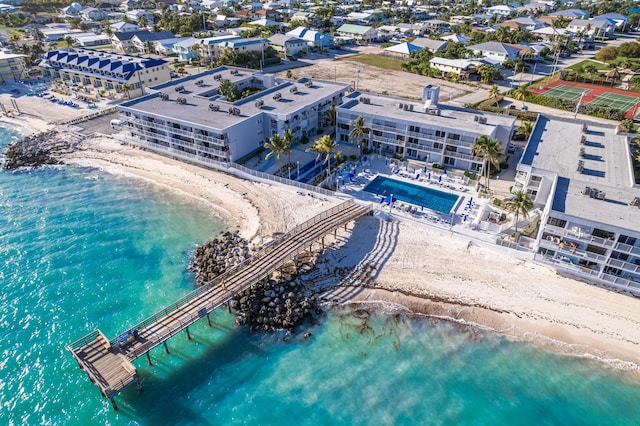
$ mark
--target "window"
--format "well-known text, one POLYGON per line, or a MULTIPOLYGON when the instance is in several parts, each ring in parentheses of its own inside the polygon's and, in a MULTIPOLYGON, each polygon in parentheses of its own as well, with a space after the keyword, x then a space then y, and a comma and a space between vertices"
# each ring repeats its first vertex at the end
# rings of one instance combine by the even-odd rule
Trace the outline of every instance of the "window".
POLYGON ((595 227, 591 235, 606 239, 611 239, 616 235, 612 232, 603 230, 596 228, 595 227))
POLYGON ((452 140, 460 140, 460 135, 458 134, 450 134, 449 137, 452 140))
POLYGON ((455 166, 455 160, 454 158, 445 156, 444 159, 444 164, 452 166, 455 166))
POLYGON ((445 132, 440 130, 436 130, 435 132, 435 136, 437 137, 441 137, 444 138, 446 133, 445 132))
POLYGON ((373 133, 374 136, 382 136, 383 134, 383 132, 382 131, 374 130, 373 133))
POLYGON ((618 242, 629 245, 633 246, 635 245, 637 241, 636 238, 631 237, 624 235, 621 234, 618 239, 618 242))
POLYGON ((420 127, 416 126, 412 126, 414 125, 410 126, 409 131, 417 133, 421 132, 420 131, 420 127))
POLYGON ((568 221, 552 217, 549 217, 547 223, 547 224, 558 227, 563 228, 566 226, 567 222, 568 221))
POLYGON ((437 149, 442 149, 444 145, 441 143, 437 143, 437 142, 433 144, 434 148, 437 149))

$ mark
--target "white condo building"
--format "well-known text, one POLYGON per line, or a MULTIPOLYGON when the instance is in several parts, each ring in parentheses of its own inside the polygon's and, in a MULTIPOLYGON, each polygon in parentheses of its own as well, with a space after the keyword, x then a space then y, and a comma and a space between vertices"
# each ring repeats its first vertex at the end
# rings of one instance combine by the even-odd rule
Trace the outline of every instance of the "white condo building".
POLYGON ((552 120, 540 115, 518 167, 514 191, 524 189, 543 212, 537 237, 534 243, 535 259, 576 275, 640 295, 640 185, 635 183, 628 138, 617 133, 616 128, 595 123, 584 124, 576 122, 552 120))
POLYGON ((423 89, 423 102, 408 99, 357 92, 349 94, 342 105, 337 108, 337 133, 336 137, 338 142, 349 142, 353 123, 359 116, 363 117, 366 128, 370 130, 362 142, 375 152, 389 156, 440 164, 444 166, 471 171, 481 171, 483 159, 472 155, 471 148, 475 141, 482 135, 498 140, 506 150, 514 129, 515 117, 461 108, 438 105, 439 87, 428 86, 423 89))
POLYGON ((257 151, 275 134, 283 134, 285 130, 292 130, 296 138, 315 135, 326 119, 326 112, 332 107, 340 104, 349 85, 332 82, 303 79, 294 81, 277 78, 271 74, 264 74, 251 70, 229 67, 220 67, 206 72, 147 89, 148 95, 118 105, 121 119, 130 137, 130 142, 166 155, 174 156, 204 165, 214 162, 235 162, 257 151), (219 92, 220 83, 225 80, 231 81, 240 92, 246 89, 259 90, 254 95, 232 102, 219 92))

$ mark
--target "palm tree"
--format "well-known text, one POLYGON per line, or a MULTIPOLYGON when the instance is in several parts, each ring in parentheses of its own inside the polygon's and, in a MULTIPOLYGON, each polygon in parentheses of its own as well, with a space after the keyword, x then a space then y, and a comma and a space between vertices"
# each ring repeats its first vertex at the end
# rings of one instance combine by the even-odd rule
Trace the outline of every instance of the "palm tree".
MULTIPOLYGON (((365 120, 363 116, 358 116, 355 120, 349 123, 352 127, 349 135, 351 140, 357 140, 359 146, 363 142, 364 136, 369 134, 369 129, 365 125, 365 120)), ((368 148, 368 143, 367 146, 368 148)))
POLYGON ((291 129, 287 129, 284 133, 283 137, 285 145, 289 146, 288 147, 288 151, 286 152, 288 155, 288 162, 291 163, 290 155, 291 153, 291 147, 294 145, 295 141, 295 137, 291 129))
POLYGON ((278 134, 274 134, 267 143, 264 144, 264 148, 270 150, 265 157, 266 161, 275 155, 280 169, 282 168, 281 155, 288 154, 290 153, 290 146, 285 138, 284 138, 278 134))
POLYGON ((64 39, 65 43, 66 43, 67 47, 72 47, 75 42, 74 38, 70 36, 66 36, 64 39))
POLYGON ((126 98, 129 98, 129 91, 131 90, 131 86, 130 85, 125 83, 125 84, 122 85, 122 89, 125 93, 126 98))
POLYGON ((501 143, 497 140, 491 138, 486 135, 481 135, 474 143, 471 148, 471 151, 474 156, 483 157, 483 170, 486 181, 487 193, 489 190, 490 169, 492 165, 499 167, 499 160, 502 149, 501 143))
POLYGON ((312 152, 317 154, 317 160, 325 156, 325 160, 328 165, 328 171, 327 176, 330 176, 330 160, 333 153, 337 145, 335 140, 332 140, 329 135, 325 135, 315 141, 314 145, 307 149, 306 152, 312 152))
POLYGON ((499 88, 497 84, 494 84, 489 90, 489 97, 495 101, 496 103, 496 107, 498 107, 498 99, 500 92, 499 93, 499 88))
POLYGON ((525 139, 528 139, 531 134, 533 130, 533 126, 532 122, 528 121, 524 121, 521 126, 521 133, 525 135, 525 139))
POLYGON ((532 94, 529 90, 527 85, 520 85, 519 87, 515 89, 513 93, 513 97, 517 100, 521 100, 523 103, 523 108, 525 105, 525 100, 532 94))
POLYGON ((326 112, 325 115, 325 119, 327 123, 327 125, 334 127, 335 127, 337 120, 337 111, 335 106, 331 106, 326 112))
POLYGON ((147 52, 149 58, 150 56, 150 55, 153 49, 154 49, 154 45, 153 41, 149 40, 148 40, 144 43, 145 49, 147 52))
POLYGON ((521 190, 514 194, 514 197, 506 201, 506 207, 510 210, 515 213, 515 234, 519 230, 517 229, 519 217, 521 215, 525 218, 527 218, 534 205, 533 201, 529 198, 525 191, 521 190))

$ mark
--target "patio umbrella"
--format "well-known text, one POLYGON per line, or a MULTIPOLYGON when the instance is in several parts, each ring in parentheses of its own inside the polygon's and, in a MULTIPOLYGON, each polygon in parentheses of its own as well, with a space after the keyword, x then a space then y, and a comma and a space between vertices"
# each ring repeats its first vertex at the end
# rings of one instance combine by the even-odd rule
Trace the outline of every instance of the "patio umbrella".
POLYGON ((427 177, 429 181, 431 178, 431 172, 428 172, 428 173, 427 177))
POLYGON ((346 180, 347 179, 351 180, 355 175, 353 173, 349 172, 345 173, 344 172, 343 178, 346 180))
POLYGON ((384 198, 384 203, 389 204, 391 204, 397 201, 397 199, 391 195, 384 198))

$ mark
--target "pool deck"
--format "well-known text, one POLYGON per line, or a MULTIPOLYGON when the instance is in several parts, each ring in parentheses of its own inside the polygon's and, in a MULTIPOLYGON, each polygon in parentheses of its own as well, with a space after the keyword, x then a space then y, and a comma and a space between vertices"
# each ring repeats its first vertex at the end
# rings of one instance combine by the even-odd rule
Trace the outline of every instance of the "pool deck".
POLYGON ((339 192, 348 194, 360 200, 374 203, 378 211, 392 214, 395 218, 420 223, 441 231, 445 230, 468 236, 474 239, 494 243, 499 234, 479 229, 479 223, 489 202, 489 198, 480 198, 475 188, 475 182, 465 183, 462 177, 446 174, 441 170, 429 168, 425 174, 424 169, 417 170, 410 166, 406 170, 404 166, 398 168, 385 157, 368 156, 368 161, 338 172, 339 192), (458 200, 453 207, 450 214, 445 214, 401 201, 395 202, 391 208, 388 204, 380 204, 381 196, 365 191, 364 188, 378 175, 460 196, 458 200), (350 180, 342 178, 343 173, 352 172, 355 176, 350 180), (415 180, 416 174, 420 174, 419 178, 415 180), (426 178, 431 174, 431 180, 426 178))

